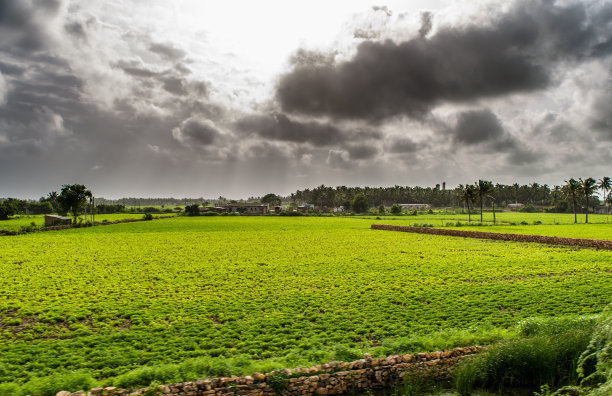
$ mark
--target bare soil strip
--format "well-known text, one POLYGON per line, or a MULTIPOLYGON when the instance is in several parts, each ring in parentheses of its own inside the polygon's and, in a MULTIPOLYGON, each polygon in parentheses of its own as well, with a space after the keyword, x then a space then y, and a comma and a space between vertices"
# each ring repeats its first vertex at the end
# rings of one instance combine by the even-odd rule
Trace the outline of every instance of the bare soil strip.
POLYGON ((450 236, 469 238, 500 240, 506 241, 539 243, 553 245, 559 245, 575 247, 591 248, 607 250, 612 250, 612 240, 606 240, 557 237, 549 236, 486 232, 434 228, 372 224, 371 229, 379 230, 396 231, 435 235, 450 236))

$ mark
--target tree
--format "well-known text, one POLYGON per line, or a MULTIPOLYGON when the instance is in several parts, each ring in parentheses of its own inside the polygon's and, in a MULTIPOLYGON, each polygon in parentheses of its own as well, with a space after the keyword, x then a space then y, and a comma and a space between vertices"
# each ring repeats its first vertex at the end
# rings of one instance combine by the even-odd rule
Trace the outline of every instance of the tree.
POLYGON ((472 223, 471 222, 471 218, 470 203, 474 200, 475 196, 475 187, 472 185, 466 184, 465 186, 461 185, 459 185, 459 196, 463 203, 464 202, 467 208, 468 214, 468 222, 472 223))
POLYGON ((266 203, 272 206, 280 206, 281 204, 281 199, 278 195, 271 193, 270 193, 265 195, 265 196, 261 198, 261 202, 262 204, 266 204, 266 203))
POLYGON ((399 214, 403 211, 402 210, 401 206, 397 204, 393 204, 391 208, 391 213, 394 214, 399 214))
POLYGON ((566 185, 562 187, 566 197, 571 198, 572 203, 573 207, 574 217, 574 224, 578 223, 577 222, 577 205, 576 196, 580 191, 580 182, 572 178, 565 181, 566 185))
POLYGON ((369 208, 369 203, 367 197, 363 194, 357 194, 354 199, 351 206, 352 206, 352 210, 357 213, 362 213, 366 212, 369 208))
POLYGON ((196 216, 200 214, 199 208, 199 204, 192 204, 194 205, 189 205, 185 206, 185 211, 184 213, 188 216, 196 216))
POLYGON ((600 189, 603 191, 603 199, 606 211, 606 215, 608 215, 608 203, 606 197, 607 194, 609 198, 609 193, 612 189, 612 180, 611 178, 606 176, 599 180, 598 187, 600 189))
POLYGON ((76 184, 72 185, 62 185, 62 188, 57 200, 63 210, 72 214, 73 220, 73 224, 76 224, 77 218, 83 208, 86 204, 88 199, 92 199, 92 193, 83 185, 76 184))
MULTIPOLYGON (((489 197, 494 190, 494 187, 492 182, 484 180, 479 180, 475 185, 475 192, 479 198, 480 206, 480 222, 483 223, 483 207, 485 198, 489 197)), ((536 184, 538 183, 533 183, 536 184)))
POLYGON ((585 219, 585 223, 588 223, 588 215, 589 201, 589 197, 596 191, 597 185, 596 180, 591 177, 584 180, 581 178, 579 179, 581 192, 583 193, 586 201, 586 208, 585 212, 586 216, 585 219))
POLYGON ((6 201, 0 201, 0 220, 8 220, 9 216, 16 214, 17 210, 16 206, 10 201, 8 200, 4 200, 6 201))

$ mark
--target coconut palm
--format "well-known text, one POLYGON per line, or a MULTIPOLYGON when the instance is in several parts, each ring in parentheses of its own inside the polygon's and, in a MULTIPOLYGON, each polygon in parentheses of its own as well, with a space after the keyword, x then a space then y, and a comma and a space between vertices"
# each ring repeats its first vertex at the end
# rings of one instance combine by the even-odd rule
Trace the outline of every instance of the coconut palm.
POLYGON ((482 224, 483 218, 483 207, 485 198, 489 197, 494 190, 494 187, 492 182, 484 180, 479 180, 474 187, 475 191, 479 198, 480 206, 480 221, 482 224))
POLYGON ((581 192, 583 193, 586 201, 586 209, 585 213, 586 213, 585 223, 589 223, 588 222, 589 197, 594 194, 597 188, 597 184, 596 180, 591 177, 584 180, 581 178, 579 179, 581 192))
POLYGON ((571 199, 573 207, 574 217, 574 224, 578 223, 577 222, 577 206, 576 197, 578 193, 579 195, 580 189, 580 182, 572 178, 565 181, 566 185, 562 188, 565 196, 571 199))
POLYGON ((468 184, 464 185, 459 185, 459 197, 466 205, 468 213, 468 222, 470 222, 471 224, 471 220, 470 203, 474 200, 475 196, 475 190, 473 185, 468 184))
POLYGON ((608 195, 609 198, 609 193, 612 189, 612 180, 611 178, 606 176, 599 180, 598 187, 600 189, 603 191, 603 199, 606 210, 606 215, 608 215, 608 205, 606 197, 608 195))

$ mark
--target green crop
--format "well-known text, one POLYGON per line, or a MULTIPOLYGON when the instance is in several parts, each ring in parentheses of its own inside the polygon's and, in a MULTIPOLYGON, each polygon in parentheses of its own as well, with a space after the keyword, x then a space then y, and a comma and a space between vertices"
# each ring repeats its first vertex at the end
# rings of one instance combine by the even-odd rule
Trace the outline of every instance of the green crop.
POLYGON ((490 325, 509 328, 527 317, 598 313, 612 298, 612 252, 539 245, 369 230, 370 219, 311 217, 217 217, 171 218, 173 219, 0 237, 0 382, 23 382, 59 372, 89 373, 98 380, 115 377, 140 367, 178 363, 198 358, 259 359, 290 356, 311 361, 323 359, 322 350, 336 351, 341 356, 353 356, 355 349, 379 347, 392 340, 454 328, 458 330, 490 325))

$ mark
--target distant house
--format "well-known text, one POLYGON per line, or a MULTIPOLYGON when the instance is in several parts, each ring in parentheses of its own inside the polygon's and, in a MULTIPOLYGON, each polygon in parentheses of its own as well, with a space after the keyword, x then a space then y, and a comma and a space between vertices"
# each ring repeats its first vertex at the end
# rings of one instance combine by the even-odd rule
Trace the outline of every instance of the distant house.
POLYGON ((313 204, 303 204, 305 205, 298 206, 297 209, 299 212, 303 212, 303 213, 311 211, 314 211, 315 207, 315 205, 313 204))
POLYGON ((206 212, 213 212, 222 213, 227 211, 227 209, 226 207, 218 206, 213 207, 207 206, 202 206, 204 207, 200 207, 199 209, 201 213, 206 212))
POLYGON ((401 208, 403 210, 421 210, 430 209, 430 205, 428 204, 398 204, 401 208))
POLYGON ((231 204, 227 204, 225 207, 228 212, 238 212, 242 214, 249 215, 261 215, 268 214, 270 211, 269 204, 245 203, 235 203, 231 204))
POLYGON ((286 211, 287 211, 287 206, 274 206, 273 211, 274 209, 274 213, 280 213, 286 211))
POLYGON ((510 203, 512 204, 508 204, 507 207, 512 210, 518 210, 525 206, 521 203, 510 203))
POLYGON ((72 221, 72 219, 68 217, 64 217, 55 215, 45 215, 45 227, 61 225, 70 225, 72 221))

